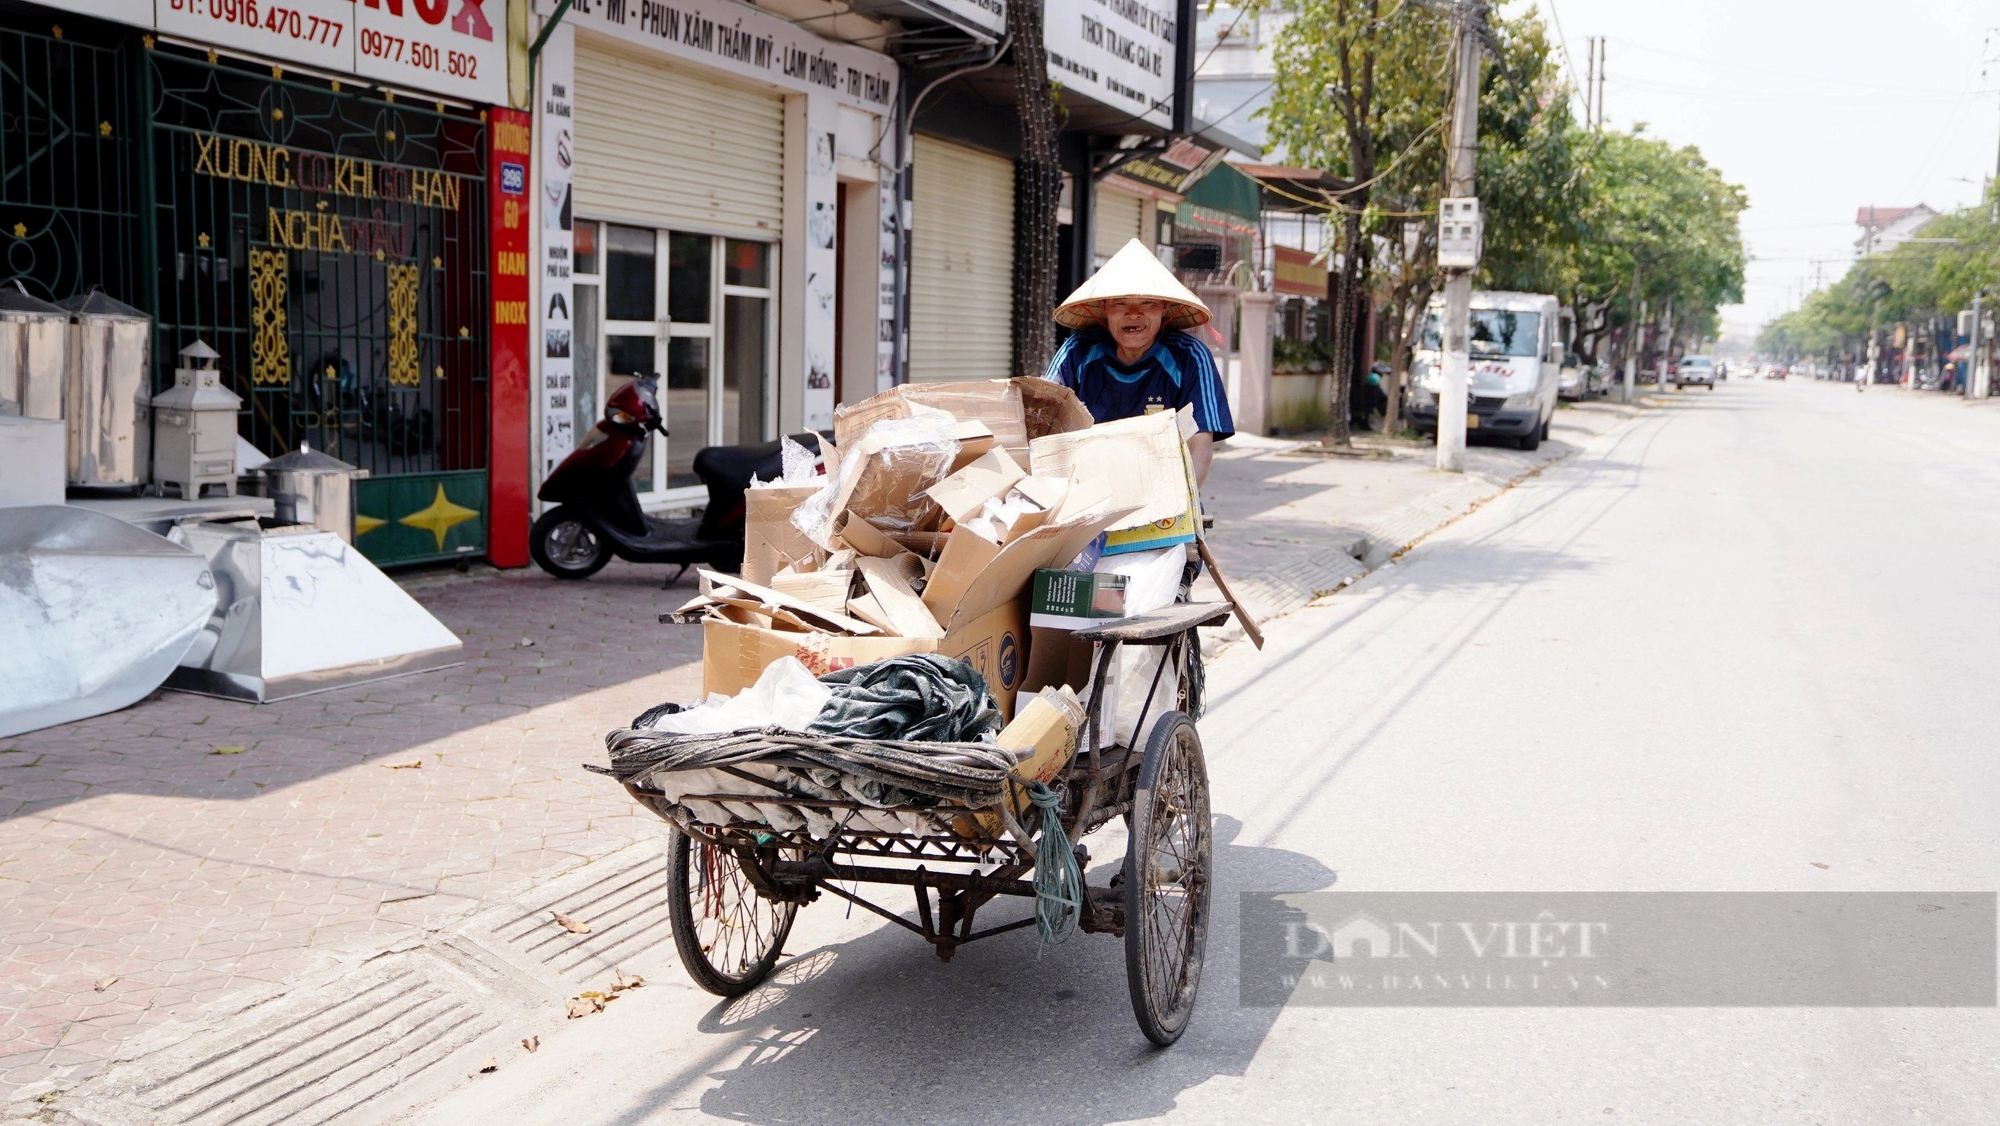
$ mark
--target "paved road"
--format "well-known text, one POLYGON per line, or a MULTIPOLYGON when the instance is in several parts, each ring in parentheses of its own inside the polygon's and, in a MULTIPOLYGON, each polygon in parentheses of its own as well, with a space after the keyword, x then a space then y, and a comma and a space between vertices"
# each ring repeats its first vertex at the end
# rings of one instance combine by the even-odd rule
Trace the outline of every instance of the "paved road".
POLYGON ((1262 654, 1236 646, 1211 670, 1215 707, 1205 722, 1222 844, 1209 976, 1193 1030, 1170 1052, 1148 1051, 1129 1018, 1118 943, 1088 936, 1044 954, 1023 934, 972 947, 942 966, 903 935, 821 905, 806 914, 779 985, 720 1006, 662 966, 646 989, 486 1077, 424 1120, 642 1123, 710 1117, 758 1123, 1243 1121, 1498 1122, 1967 1122, 2000 1120, 2000 1018, 1993 1009, 1246 1008, 1237 1001, 1235 901, 1246 890, 1992 890, 2000 816, 1999 706, 1986 682, 1991 624, 2000 620, 2000 410, 1833 385, 1731 383, 1641 418, 1482 508, 1347 592, 1274 624, 1262 654))

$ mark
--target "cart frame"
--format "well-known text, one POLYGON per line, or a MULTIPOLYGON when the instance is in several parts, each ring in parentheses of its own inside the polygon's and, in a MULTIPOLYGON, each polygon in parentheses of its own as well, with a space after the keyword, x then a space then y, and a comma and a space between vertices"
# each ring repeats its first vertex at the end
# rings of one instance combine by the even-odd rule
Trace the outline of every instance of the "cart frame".
MULTIPOLYGON (((1005 832, 964 831, 971 818, 959 818, 956 832, 886 832, 842 826, 826 837, 742 821, 719 825, 698 821, 679 801, 744 802, 745 794, 687 794, 673 802, 661 791, 626 783, 633 798, 673 825, 671 892, 676 943, 692 977, 707 990, 732 997, 753 990, 774 969, 798 908, 829 892, 923 938, 945 962, 963 945, 1034 925, 1035 916, 975 930, 978 911, 1000 896, 1035 897, 1033 836, 1013 814, 1013 790, 996 808, 1005 832), (859 884, 912 888, 918 911, 914 922, 858 893, 859 884)), ((1127 862, 1106 886, 1083 886, 1076 921, 1081 931, 1126 937, 1128 979, 1136 1016, 1147 1037, 1164 1046, 1178 1038, 1192 1009, 1204 951, 1211 879, 1207 776, 1194 723, 1201 707, 1199 627, 1218 625, 1232 613, 1228 603, 1181 603, 1074 633, 1077 640, 1099 642, 1090 683, 1101 686, 1122 646, 1163 647, 1135 728, 1101 749, 1106 693, 1092 691, 1073 760, 1049 785, 1060 796, 1061 821, 1083 873, 1091 861, 1082 839, 1121 815, 1129 822, 1127 862)), ((838 816, 859 809, 935 816, 937 807, 884 807, 800 796, 753 774, 724 767, 725 772, 778 792, 773 799, 838 816)))

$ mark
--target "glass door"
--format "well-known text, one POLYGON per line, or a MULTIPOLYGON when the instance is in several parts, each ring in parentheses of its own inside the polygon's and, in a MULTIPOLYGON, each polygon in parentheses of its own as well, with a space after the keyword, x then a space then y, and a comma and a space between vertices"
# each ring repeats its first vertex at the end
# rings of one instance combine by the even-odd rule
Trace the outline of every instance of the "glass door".
POLYGON ((660 402, 669 436, 663 441, 655 435, 636 475, 635 487, 661 505, 706 497, 693 468, 694 457, 705 445, 762 443, 775 428, 775 399, 771 390, 776 325, 772 310, 775 249, 768 244, 685 232, 579 221, 576 226, 577 403, 593 391, 589 416, 575 419, 579 430, 595 425, 603 401, 640 375, 660 374, 660 402))
MULTIPOLYGON (((655 231, 607 224, 604 237, 603 350, 605 370, 604 392, 607 399, 638 377, 660 373, 666 367, 663 299, 655 231)), ((640 493, 663 490, 656 438, 648 442, 647 451, 635 475, 634 484, 640 493)))

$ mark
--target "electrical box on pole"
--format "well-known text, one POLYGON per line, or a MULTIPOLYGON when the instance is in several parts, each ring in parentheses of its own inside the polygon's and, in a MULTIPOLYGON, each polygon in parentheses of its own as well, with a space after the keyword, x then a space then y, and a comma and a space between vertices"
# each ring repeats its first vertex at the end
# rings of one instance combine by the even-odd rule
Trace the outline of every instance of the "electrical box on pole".
POLYGON ((1479 201, 1476 197, 1443 198, 1439 202, 1439 228, 1437 262, 1440 268, 1474 270, 1479 265, 1483 244, 1483 223, 1479 201))

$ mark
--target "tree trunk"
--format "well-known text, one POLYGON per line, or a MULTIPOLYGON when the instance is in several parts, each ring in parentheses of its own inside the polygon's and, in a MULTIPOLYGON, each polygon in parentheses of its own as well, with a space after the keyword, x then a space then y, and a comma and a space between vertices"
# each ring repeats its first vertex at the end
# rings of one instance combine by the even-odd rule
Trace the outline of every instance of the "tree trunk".
POLYGON ((1360 205, 1350 204, 1342 213, 1341 265, 1333 277, 1334 287, 1329 329, 1331 350, 1332 398, 1326 445, 1344 447, 1352 442, 1349 418, 1354 368, 1356 305, 1361 271, 1360 252, 1360 206, 1365 206, 1365 201, 1360 205))
MULTIPOLYGON (((1062 179, 1058 149, 1058 125, 1053 87, 1049 79, 1043 36, 1043 12, 1040 4, 1009 4, 1006 21, 1013 41, 1014 85, 1019 126, 1020 155, 1015 167, 1014 192, 1013 366, 1016 376, 1043 376, 1054 354, 1054 328, 1052 317, 1058 298, 1058 209, 1062 179)), ((1079 182, 1078 191, 1090 191, 1088 183, 1079 182)))

